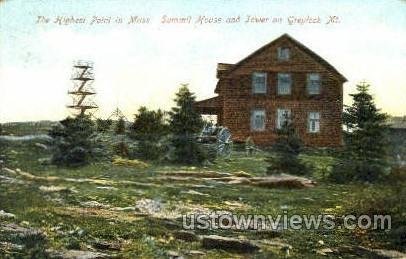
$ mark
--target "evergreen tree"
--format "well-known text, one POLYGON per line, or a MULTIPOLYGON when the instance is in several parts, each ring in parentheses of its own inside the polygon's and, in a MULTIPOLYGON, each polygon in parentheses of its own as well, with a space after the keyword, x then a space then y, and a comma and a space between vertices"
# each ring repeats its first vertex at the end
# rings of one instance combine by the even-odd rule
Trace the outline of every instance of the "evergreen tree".
POLYGON ((387 125, 385 123, 387 119, 387 115, 381 112, 377 109, 372 96, 369 93, 369 85, 365 83, 357 84, 357 93, 349 95, 353 98, 353 105, 346 108, 343 114, 343 122, 347 129, 345 133, 346 146, 341 161, 333 169, 332 176, 334 180, 343 182, 349 180, 372 181, 378 180, 384 173, 387 163, 386 159, 388 142, 386 136, 387 125))
POLYGON ((203 162, 207 156, 206 152, 201 144, 196 141, 196 134, 201 131, 203 125, 203 121, 200 115, 194 108, 195 98, 194 94, 190 92, 187 85, 182 85, 175 97, 176 106, 172 108, 171 112, 169 113, 170 117, 170 128, 173 135, 171 141, 174 148, 174 160, 177 162, 190 164, 203 162))
POLYGON ((54 126, 50 131, 49 134, 53 139, 53 153, 52 162, 55 164, 65 166, 80 166, 89 163, 93 157, 92 150, 94 146, 92 139, 94 132, 94 124, 88 115, 81 115, 74 118, 69 117, 61 121, 59 125, 54 126))
POLYGON ((155 111, 149 110, 145 107, 140 107, 133 123, 130 129, 131 131, 130 136, 138 141, 137 151, 138 155, 145 159, 159 159, 164 157, 167 150, 167 146, 165 144, 165 139, 168 133, 168 126, 165 122, 165 114, 160 110, 155 111))
POLYGON ((120 117, 117 122, 115 128, 115 132, 118 136, 119 135, 125 134, 126 128, 126 123, 123 117, 120 117))
POLYGON ((299 156, 302 150, 303 145, 295 129, 290 117, 287 114, 283 124, 281 128, 277 130, 278 137, 274 145, 272 146, 273 156, 271 155, 266 159, 269 164, 267 168, 267 174, 274 174, 287 173, 295 175, 305 175, 309 173, 308 168, 300 161, 299 156))
POLYGON ((105 120, 98 118, 96 121, 96 125, 98 133, 99 132, 106 132, 110 129, 112 122, 112 120, 110 119, 105 119, 105 120))

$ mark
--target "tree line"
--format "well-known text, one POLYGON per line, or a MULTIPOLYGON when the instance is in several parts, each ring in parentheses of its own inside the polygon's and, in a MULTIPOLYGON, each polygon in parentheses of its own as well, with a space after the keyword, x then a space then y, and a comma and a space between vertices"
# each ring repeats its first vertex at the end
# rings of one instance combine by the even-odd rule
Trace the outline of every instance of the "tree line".
MULTIPOLYGON (((54 150, 52 160, 57 165, 71 166, 84 165, 96 159, 98 153, 94 151, 97 144, 94 140, 95 134, 110 131, 114 123, 114 132, 117 136, 125 136, 118 139, 114 145, 114 154, 126 157, 130 157, 159 161, 165 160, 185 164, 200 164, 209 158, 209 151, 196 140, 196 135, 202 130, 203 122, 201 115, 194 110, 195 95, 189 90, 187 85, 183 85, 176 94, 174 100, 176 105, 168 112, 140 107, 132 124, 128 126, 122 117, 116 122, 99 119, 95 122, 85 115, 72 118, 67 118, 48 133, 54 140, 54 150), (135 148, 131 148, 128 143, 134 140, 137 144, 135 148)), ((353 100, 353 104, 344 108, 343 116, 345 145, 335 156, 337 161, 333 166, 328 179, 337 182, 360 181, 376 181, 382 178, 388 171, 387 153, 388 141, 386 135, 387 127, 386 122, 388 116, 380 111, 376 106, 367 84, 358 84, 356 93, 350 95, 353 100)), ((277 132, 277 140, 272 146, 266 161, 268 162, 267 174, 287 173, 297 175, 310 175, 312 171, 312 166, 304 163, 300 156, 303 152, 304 148, 291 119, 287 118, 281 128, 277 132)))

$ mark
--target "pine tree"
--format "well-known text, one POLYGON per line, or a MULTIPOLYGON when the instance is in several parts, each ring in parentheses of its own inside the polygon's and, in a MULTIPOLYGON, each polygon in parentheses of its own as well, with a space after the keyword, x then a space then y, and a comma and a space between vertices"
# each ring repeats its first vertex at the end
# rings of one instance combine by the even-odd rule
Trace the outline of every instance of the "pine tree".
POLYGON ((94 146, 92 139, 94 132, 94 124, 88 115, 81 115, 74 118, 69 117, 61 121, 58 125, 53 127, 48 134, 53 138, 53 153, 52 162, 57 165, 68 166, 80 166, 89 163, 93 157, 92 150, 94 146))
POLYGON ((152 160, 164 158, 167 148, 165 141, 166 137, 168 133, 168 126, 165 122, 165 114, 160 110, 155 111, 149 110, 145 107, 140 107, 133 123, 130 129, 132 138, 138 140, 137 151, 138 155, 145 159, 152 159, 152 160))
POLYGON ((387 166, 387 159, 386 161, 388 143, 386 138, 387 126, 385 123, 387 119, 387 114, 381 113, 375 104, 373 98, 369 92, 370 85, 365 83, 357 84, 357 93, 349 95, 353 98, 353 104, 345 109, 343 116, 343 122, 347 129, 345 133, 346 145, 341 161, 333 170, 332 176, 335 180, 340 181, 356 180, 365 181, 375 181, 382 177, 387 166))
POLYGON ((203 121, 200 115, 194 108, 195 98, 194 94, 190 92, 187 85, 182 85, 175 97, 176 107, 173 107, 170 113, 170 128, 173 135, 171 142, 174 148, 174 158, 176 162, 191 164, 204 162, 203 161, 208 157, 202 145, 196 142, 196 134, 200 132, 203 125, 203 121))
POLYGON ((105 132, 109 131, 110 127, 111 127, 112 121, 111 119, 105 119, 105 120, 98 118, 96 121, 96 125, 98 133, 99 132, 105 132))
POLYGON ((123 117, 120 117, 117 122, 115 128, 115 132, 118 136, 119 135, 125 134, 126 130, 126 123, 123 117))
POLYGON ((274 155, 270 155, 267 159, 269 165, 267 169, 267 174, 274 174, 287 173, 295 175, 305 175, 309 173, 308 168, 300 161, 299 156, 302 150, 303 145, 295 129, 290 117, 286 117, 282 126, 277 132, 278 136, 276 141, 272 148, 274 155))

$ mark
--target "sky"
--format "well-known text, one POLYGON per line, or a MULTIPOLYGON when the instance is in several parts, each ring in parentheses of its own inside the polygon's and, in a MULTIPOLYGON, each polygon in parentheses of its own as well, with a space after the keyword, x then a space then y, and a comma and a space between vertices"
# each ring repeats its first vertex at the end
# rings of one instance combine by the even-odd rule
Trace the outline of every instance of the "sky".
POLYGON ((197 1, 181 1, 69 0, 0 0, 0 122, 13 121, 59 120, 71 114, 65 106, 71 102, 67 94, 72 85, 70 78, 74 60, 90 60, 94 62, 95 80, 93 86, 97 92, 95 100, 100 107, 95 116, 105 118, 118 106, 130 120, 141 105, 154 109, 159 108, 167 110, 173 105, 174 94, 181 83, 188 83, 198 100, 214 96, 217 62, 235 63, 284 33, 288 33, 325 59, 340 71, 349 80, 344 86, 344 104, 351 104, 351 99, 348 94, 353 93, 358 82, 365 80, 371 84, 371 91, 379 108, 390 115, 406 115, 406 1, 400 0, 272 1, 223 1, 219 0, 197 1), (281 18, 282 23, 245 23, 247 15, 255 17, 281 18), (168 17, 191 17, 190 24, 175 24, 161 23, 164 15, 168 17), (290 19, 320 16, 321 23, 288 24, 290 19), (54 22, 59 17, 85 18, 85 23, 65 25, 54 22), (199 16, 223 18, 221 23, 195 23, 199 16), (149 18, 149 24, 127 24, 131 16, 149 18), (90 25, 94 17, 110 17, 110 23, 90 25), (241 16, 238 23, 227 23, 226 18, 241 16), (338 17, 338 23, 326 24, 330 16, 338 17), (38 19, 38 15, 49 19, 48 23, 38 19), (123 23, 116 23, 117 18, 121 18, 123 23))

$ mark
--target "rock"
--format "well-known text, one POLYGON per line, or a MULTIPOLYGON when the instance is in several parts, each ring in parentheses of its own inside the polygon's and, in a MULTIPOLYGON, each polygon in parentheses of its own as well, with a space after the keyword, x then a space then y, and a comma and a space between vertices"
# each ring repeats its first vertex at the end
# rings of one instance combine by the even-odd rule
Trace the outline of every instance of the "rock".
POLYGON ((244 171, 239 171, 232 174, 238 177, 245 177, 249 178, 253 176, 252 175, 244 171))
POLYGON ((194 232, 190 231, 180 230, 181 231, 177 231, 173 232, 173 236, 177 239, 178 239, 190 242, 198 241, 199 239, 199 238, 194 232))
POLYGON ((259 249, 259 246, 249 241, 249 240, 226 237, 215 235, 210 235, 206 236, 202 236, 202 246, 207 249, 221 249, 229 251, 233 251, 237 252, 248 253, 253 252, 259 249))
POLYGON ((6 218, 4 219, 16 218, 15 214, 5 212, 4 210, 0 210, 0 218, 4 218, 2 219, 6 218))
POLYGON ((324 248, 316 250, 316 252, 317 254, 327 256, 329 254, 335 252, 331 249, 329 248, 324 248))
POLYGON ((134 207, 131 206, 127 207, 116 207, 111 209, 111 210, 118 211, 128 212, 130 211, 134 211, 137 209, 134 207))
POLYGON ((200 256, 204 256, 207 254, 203 252, 198 250, 190 250, 188 251, 187 251, 184 253, 193 257, 200 256))
POLYGON ((112 258, 109 255, 102 253, 90 251, 72 250, 57 251, 53 250, 46 250, 46 251, 49 255, 51 258, 66 259, 99 259, 112 258))
POLYGON ((234 201, 225 201, 224 204, 234 209, 238 208, 239 209, 247 209, 251 207, 251 206, 246 204, 234 201))
POLYGON ((368 248, 360 246, 344 246, 337 248, 338 253, 345 253, 356 254, 357 256, 369 258, 382 259, 406 259, 406 254, 395 250, 373 249, 368 248))
POLYGON ((4 167, 3 170, 4 171, 8 173, 9 174, 13 175, 17 175, 17 172, 16 171, 6 167, 4 167))
POLYGON ((106 250, 111 250, 120 251, 121 249, 121 244, 117 242, 112 242, 101 240, 98 240, 94 241, 92 246, 97 249, 106 250))
POLYGON ((379 258, 386 259, 386 258, 391 259, 406 259, 406 254, 398 251, 392 250, 377 249, 373 249, 373 254, 375 258, 379 258))
POLYGON ((95 188, 99 189, 110 190, 119 190, 115 187, 109 186, 98 186, 95 188))
POLYGON ((162 203, 156 200, 148 199, 141 199, 136 202, 136 206, 135 206, 141 213, 152 214, 160 212, 164 207, 162 203))
POLYGON ((228 184, 245 184, 247 185, 251 183, 251 181, 245 177, 230 177, 230 181, 228 181, 228 184))
POLYGON ((199 192, 193 190, 190 190, 186 191, 181 191, 181 193, 194 195, 205 196, 209 196, 211 195, 199 192))
POLYGON ((27 238, 33 240, 40 240, 45 239, 45 235, 44 234, 41 230, 35 229, 34 228, 22 227, 16 224, 12 223, 10 224, 0 224, 0 231, 8 233, 12 235, 17 236, 20 238, 27 238))
POLYGON ((22 251, 24 248, 24 246, 8 242, 0 242, 0 252, 5 252, 18 251, 22 251))
POLYGON ((313 198, 309 197, 305 197, 301 199, 304 201, 313 202, 315 201, 313 198))
POLYGON ((174 251, 167 251, 167 254, 169 258, 183 258, 178 252, 174 251))
POLYGON ((185 177, 204 178, 217 178, 228 177, 233 176, 229 173, 213 171, 190 171, 184 170, 186 171, 174 171, 176 172, 170 171, 164 171, 158 172, 166 176, 176 176, 185 177))
POLYGON ((264 245, 277 247, 281 248, 288 247, 290 249, 294 248, 290 245, 279 240, 280 239, 275 240, 271 240, 263 239, 258 241, 259 243, 264 245))
POLYGON ((292 246, 288 244, 278 240, 271 240, 264 239, 256 241, 256 244, 260 246, 264 246, 273 249, 277 249, 284 253, 286 257, 288 257, 290 253, 290 252, 293 248, 292 246))
POLYGON ((184 184, 181 186, 192 188, 207 188, 211 189, 216 188, 212 185, 208 185, 196 184, 184 184))
POLYGON ((264 187, 269 188, 276 188, 280 187, 285 188, 305 188, 314 187, 316 183, 312 180, 303 177, 299 177, 286 174, 281 174, 279 175, 275 175, 263 177, 255 177, 251 178, 252 184, 256 186, 264 187))
POLYGON ((81 202, 80 204, 85 207, 92 208, 108 208, 111 206, 104 204, 100 203, 96 201, 87 201, 85 202, 81 202))
POLYGON ((40 191, 47 193, 58 192, 69 192, 73 191, 69 188, 65 186, 41 186, 39 187, 40 191))
POLYGON ((25 184, 26 182, 22 180, 16 179, 11 177, 0 175, 0 182, 11 184, 25 184))
POLYGON ((20 225, 29 226, 30 224, 30 222, 26 221, 22 221, 21 220, 20 225))
POLYGON ((35 146, 40 148, 44 150, 48 150, 48 146, 44 145, 46 144, 38 143, 38 142, 34 144, 35 146))

